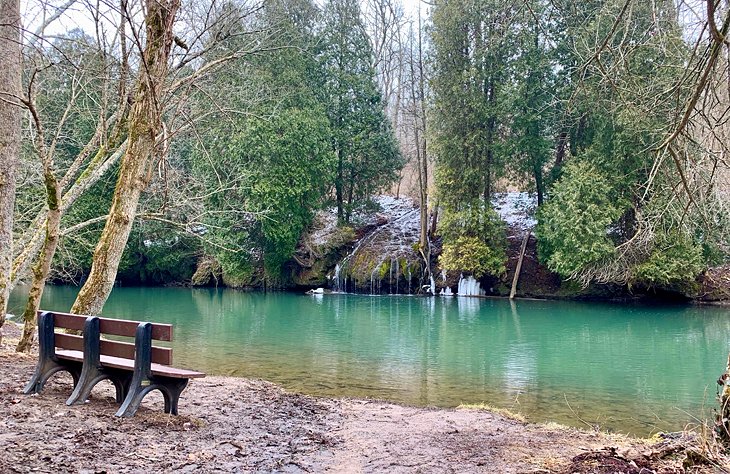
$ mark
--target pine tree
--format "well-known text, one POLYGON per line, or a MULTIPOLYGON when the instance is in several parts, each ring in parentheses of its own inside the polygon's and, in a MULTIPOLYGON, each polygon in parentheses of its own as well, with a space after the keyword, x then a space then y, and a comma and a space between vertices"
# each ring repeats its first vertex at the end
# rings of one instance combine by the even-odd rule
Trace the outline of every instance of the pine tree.
POLYGON ((372 51, 360 14, 360 8, 357 0, 331 0, 324 7, 324 22, 320 35, 320 48, 318 56, 321 67, 321 90, 332 130, 332 145, 337 161, 334 184, 338 218, 341 222, 349 222, 354 207, 379 189, 395 181, 402 161, 390 124, 385 115, 382 97, 378 88, 373 64, 372 51))
POLYGON ((442 268, 470 271, 477 275, 502 272, 504 259, 503 230, 490 202, 496 180, 504 174, 507 126, 509 122, 508 99, 508 62, 515 48, 512 31, 515 9, 510 3, 488 0, 468 1, 457 0, 437 3, 432 13, 433 73, 432 79, 433 101, 432 143, 436 161, 435 177, 442 210, 441 234, 444 238, 444 253, 441 260, 442 268), (465 262, 473 262, 472 266, 463 267, 465 262))
MULTIPOLYGON (((329 190, 334 168, 329 122, 317 88, 317 65, 314 55, 314 30, 319 12, 309 0, 277 0, 266 3, 256 20, 257 29, 263 32, 261 40, 268 53, 241 61, 216 75, 212 87, 223 91, 224 101, 231 109, 246 111, 245 115, 212 115, 204 139, 196 144, 193 161, 194 172, 210 189, 219 188, 226 191, 212 193, 205 204, 211 216, 206 222, 209 240, 220 244, 207 249, 221 262, 227 283, 233 286, 258 284, 277 285, 282 283, 282 267, 291 257, 302 232, 311 222, 314 210, 321 206, 329 190)), ((203 96, 199 108, 208 108, 207 98, 203 96)))
POLYGON ((543 204, 546 185, 544 171, 551 154, 553 141, 551 137, 558 114, 551 91, 554 91, 558 81, 555 57, 555 46, 557 37, 554 23, 548 20, 550 12, 541 0, 532 0, 529 4, 529 8, 524 8, 515 25, 516 51, 514 58, 507 66, 511 72, 514 82, 511 86, 510 108, 512 113, 509 161, 508 166, 520 176, 529 177, 533 184, 539 207, 543 204))

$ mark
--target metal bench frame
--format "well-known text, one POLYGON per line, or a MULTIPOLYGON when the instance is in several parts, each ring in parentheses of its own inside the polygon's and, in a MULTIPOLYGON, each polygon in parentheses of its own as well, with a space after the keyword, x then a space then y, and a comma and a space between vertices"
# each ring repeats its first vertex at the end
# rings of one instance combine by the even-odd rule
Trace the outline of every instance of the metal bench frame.
MULTIPOLYGON (((153 350, 161 350, 152 346, 153 332, 153 324, 148 322, 140 322, 135 329, 134 360, 114 357, 115 363, 109 362, 113 357, 105 357, 102 350, 100 321, 115 321, 92 316, 87 317, 83 325, 83 355, 71 354, 69 350, 57 354, 56 349, 59 345, 56 340, 54 312, 41 312, 38 318, 39 348, 39 359, 34 374, 24 390, 25 394, 40 393, 48 379, 58 371, 65 370, 71 373, 74 381, 74 391, 65 403, 71 405, 85 402, 96 384, 105 379, 110 380, 115 386, 117 403, 122 403, 115 416, 130 417, 135 414, 145 396, 153 390, 158 390, 164 395, 164 413, 177 414, 180 395, 187 385, 190 378, 205 377, 202 373, 180 369, 153 363, 153 350)), ((171 350, 163 349, 168 352, 167 360, 171 360, 171 350)), ((171 338, 171 325, 168 338, 171 338)))

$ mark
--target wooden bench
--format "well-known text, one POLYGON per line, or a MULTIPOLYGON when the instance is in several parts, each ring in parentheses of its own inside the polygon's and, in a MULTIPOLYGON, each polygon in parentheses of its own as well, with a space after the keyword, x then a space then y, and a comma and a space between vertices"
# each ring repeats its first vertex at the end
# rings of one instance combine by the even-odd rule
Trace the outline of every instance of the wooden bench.
POLYGON ((40 393, 48 379, 57 372, 64 370, 70 372, 74 381, 74 391, 65 403, 70 405, 86 402, 95 384, 107 378, 115 385, 117 403, 122 403, 115 415, 127 417, 134 415, 144 397, 153 390, 160 390, 163 394, 166 413, 177 414, 179 397, 191 378, 205 377, 204 373, 171 367, 172 359, 172 349, 152 346, 152 340, 172 341, 172 325, 112 319, 55 312, 39 312, 38 319, 39 349, 39 360, 33 376, 24 389, 25 394, 40 393), (133 343, 100 339, 102 334, 135 338, 133 343), (55 328, 83 331, 83 336, 55 332, 55 328))

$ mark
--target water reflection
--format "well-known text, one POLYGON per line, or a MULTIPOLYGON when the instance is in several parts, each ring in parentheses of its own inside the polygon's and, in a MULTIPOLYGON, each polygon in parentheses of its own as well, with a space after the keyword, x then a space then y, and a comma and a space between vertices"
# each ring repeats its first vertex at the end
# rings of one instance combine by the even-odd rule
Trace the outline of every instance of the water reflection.
MULTIPOLYGON (((700 416, 702 406, 712 404, 712 383, 724 367, 730 335, 730 321, 722 309, 694 307, 653 307, 534 301, 514 301, 468 298, 373 297, 353 295, 305 295, 248 293, 224 290, 165 288, 115 288, 103 314, 123 318, 170 322, 175 325, 176 363, 218 374, 265 378, 311 394, 385 398, 413 404, 451 406, 463 403, 483 403, 515 409, 535 420, 554 420, 580 425, 577 417, 618 430, 644 434, 654 429, 679 429, 694 416, 700 416), (705 386, 710 388, 709 400, 704 400, 705 386)), ((68 311, 75 295, 75 288, 49 287, 42 306, 52 309, 68 311)), ((17 293, 10 305, 23 305, 17 293)))
POLYGON ((480 305, 483 300, 479 298, 469 297, 458 297, 457 295, 456 300, 458 304, 458 310, 459 318, 463 321, 472 321, 476 319, 479 313, 480 309, 480 305))

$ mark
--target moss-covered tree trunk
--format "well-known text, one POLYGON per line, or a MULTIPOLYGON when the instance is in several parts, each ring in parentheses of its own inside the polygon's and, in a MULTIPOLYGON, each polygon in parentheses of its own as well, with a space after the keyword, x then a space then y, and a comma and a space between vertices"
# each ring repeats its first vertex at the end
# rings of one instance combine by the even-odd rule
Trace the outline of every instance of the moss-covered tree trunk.
POLYGON ((42 250, 33 268, 33 277, 25 309, 23 315, 24 327, 22 336, 16 348, 17 352, 29 352, 37 324, 36 316, 54 255, 58 244, 60 228, 61 212, 59 203, 61 198, 60 187, 53 173, 51 163, 44 163, 44 176, 46 188, 48 208, 45 231, 45 239, 42 250))
POLYGON ((32 281, 26 306, 23 314, 24 326, 23 334, 16 349, 19 352, 29 352, 36 325, 36 313, 38 309, 47 277, 50 271, 51 264, 58 242, 60 227, 61 211, 60 207, 61 193, 59 184, 54 173, 54 145, 47 147, 43 124, 36 106, 33 89, 29 87, 28 96, 22 100, 30 112, 35 128, 35 145, 36 151, 42 162, 44 183, 47 207, 44 227, 45 231, 45 238, 37 261, 33 269, 32 281))
POLYGON ((12 243, 13 214, 15 198, 15 173, 20 149, 21 121, 21 111, 18 105, 21 92, 21 52, 20 29, 20 7, 19 0, 0 0, 0 329, 5 320, 10 287, 9 283, 12 261, 12 243))
MULTIPOLYGON (((99 148, 96 153, 80 176, 62 196, 59 206, 60 214, 63 215, 83 194, 95 184, 115 165, 119 162, 120 158, 126 151, 127 140, 117 147, 112 154, 107 154, 107 148, 103 146, 99 148)), ((12 265, 10 285, 12 289, 36 260, 42 249, 46 237, 47 217, 47 209, 43 209, 43 214, 39 213, 35 220, 33 225, 29 226, 29 234, 20 239, 20 243, 23 247, 15 251, 16 255, 12 265)), ((97 133, 87 144, 84 150, 77 156, 76 161, 83 161, 90 152, 90 148, 97 147, 104 128, 100 127, 97 133)), ((58 183, 59 191, 64 190, 64 178, 58 183)), ((70 176, 67 171, 66 176, 70 176)))
POLYGON ((168 59, 173 39, 172 27, 180 0, 152 0, 147 4, 146 23, 146 44, 143 52, 139 75, 136 81, 134 99, 128 122, 128 146, 121 165, 108 219, 94 252, 91 271, 72 308, 72 312, 82 314, 99 314, 113 287, 119 263, 133 225, 140 196, 150 180, 153 161, 162 151, 156 139, 161 130, 162 91, 168 68, 168 59))

